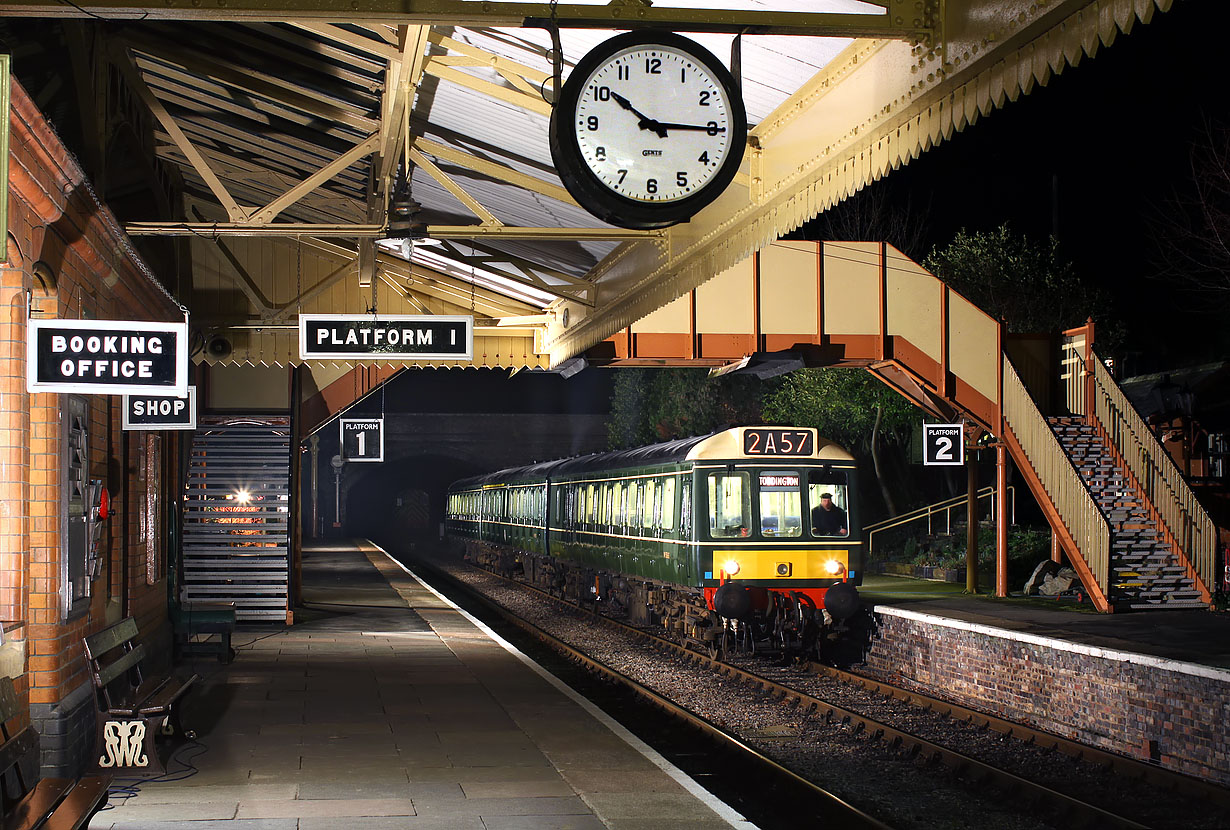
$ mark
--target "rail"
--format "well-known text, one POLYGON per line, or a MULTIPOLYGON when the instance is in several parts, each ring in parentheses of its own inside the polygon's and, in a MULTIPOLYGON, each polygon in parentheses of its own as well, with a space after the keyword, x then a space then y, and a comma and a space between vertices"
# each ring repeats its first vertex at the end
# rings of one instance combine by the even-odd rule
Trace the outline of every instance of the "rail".
POLYGON ((1107 597, 1109 585, 1110 526, 1047 422, 1037 408, 1006 354, 1003 358, 1003 408, 1004 420, 1020 445, 1052 504, 1086 562, 1103 595, 1107 597))
MULTIPOLYGON (((968 495, 962 495, 921 507, 898 516, 865 526, 863 530, 867 545, 868 559, 874 555, 874 534, 926 519, 928 536, 933 532, 932 518, 941 512, 945 514, 946 527, 945 533, 951 535, 952 518, 950 513, 953 509, 965 506, 968 501, 968 495)), ((979 502, 984 498, 990 498, 990 515, 993 519, 996 515, 996 487, 988 486, 977 491, 976 498, 979 502)), ((1007 486, 1010 524, 1015 524, 1015 486, 1007 486)))
POLYGON ((1098 359, 1091 354, 1088 371, 1093 383, 1094 414, 1127 467, 1157 511, 1182 553, 1188 560, 1206 589, 1216 584, 1216 553, 1217 531, 1211 519, 1185 480, 1180 470, 1098 359))

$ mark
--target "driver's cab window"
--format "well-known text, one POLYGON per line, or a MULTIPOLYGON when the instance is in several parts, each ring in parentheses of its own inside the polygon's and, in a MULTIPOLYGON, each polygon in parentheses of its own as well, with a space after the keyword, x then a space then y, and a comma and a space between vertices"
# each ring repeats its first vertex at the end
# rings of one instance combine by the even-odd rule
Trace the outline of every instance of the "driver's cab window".
POLYGON ((810 512, 811 535, 818 537, 848 536, 849 532, 849 490, 845 474, 829 470, 813 472, 808 481, 808 503, 810 512))
POLYGON ((711 539, 748 537, 751 518, 751 491, 749 474, 745 472, 719 472, 707 474, 707 490, 709 514, 709 527, 711 539))

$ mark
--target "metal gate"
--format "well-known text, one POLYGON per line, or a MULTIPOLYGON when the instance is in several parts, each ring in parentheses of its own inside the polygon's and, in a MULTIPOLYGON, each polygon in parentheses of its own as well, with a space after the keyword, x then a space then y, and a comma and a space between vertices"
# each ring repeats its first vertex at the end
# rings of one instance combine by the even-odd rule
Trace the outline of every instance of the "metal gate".
POLYGON ((195 434, 184 494, 183 575, 181 598, 183 602, 234 602, 237 620, 289 620, 289 564, 288 551, 290 451, 290 425, 246 420, 221 424, 199 426, 195 434))

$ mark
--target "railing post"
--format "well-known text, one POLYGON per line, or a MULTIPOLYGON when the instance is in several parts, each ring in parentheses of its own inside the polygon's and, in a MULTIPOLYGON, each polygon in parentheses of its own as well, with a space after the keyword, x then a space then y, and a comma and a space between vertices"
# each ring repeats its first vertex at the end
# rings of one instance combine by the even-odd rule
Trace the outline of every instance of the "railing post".
POLYGON ((1085 373, 1084 384, 1085 418, 1086 423, 1091 426, 1096 426, 1095 389, 1096 378, 1093 363, 1096 359, 1093 351, 1094 331, 1094 321, 1090 316, 1086 322, 1084 367, 1085 373))

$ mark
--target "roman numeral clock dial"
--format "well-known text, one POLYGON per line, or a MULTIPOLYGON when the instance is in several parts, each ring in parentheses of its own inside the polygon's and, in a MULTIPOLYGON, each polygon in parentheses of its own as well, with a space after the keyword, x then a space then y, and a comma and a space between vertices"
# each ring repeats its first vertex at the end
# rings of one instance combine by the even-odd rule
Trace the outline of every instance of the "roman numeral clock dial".
POLYGON ((745 110, 730 73, 711 53, 692 41, 670 32, 634 31, 614 37, 589 52, 569 75, 550 119, 551 152, 561 180, 577 202, 603 221, 626 228, 659 228, 685 221, 716 198, 731 181, 741 162, 747 134, 745 110))

